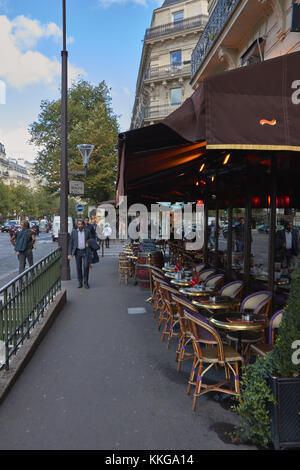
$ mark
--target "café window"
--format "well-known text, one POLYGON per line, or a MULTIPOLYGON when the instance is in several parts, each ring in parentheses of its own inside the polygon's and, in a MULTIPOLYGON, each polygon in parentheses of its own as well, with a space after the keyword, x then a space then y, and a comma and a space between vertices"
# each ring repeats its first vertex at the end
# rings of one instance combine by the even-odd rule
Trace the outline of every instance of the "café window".
POLYGON ((172 51, 170 54, 170 62, 171 66, 178 67, 176 66, 181 66, 182 62, 182 51, 180 50, 176 50, 178 51, 172 51))
POLYGON ((170 90, 170 104, 173 105, 177 105, 181 104, 182 98, 182 89, 180 88, 174 88, 170 90))
POLYGON ((176 23, 182 21, 183 21, 184 15, 183 9, 182 11, 180 11, 173 13, 173 22, 176 23))

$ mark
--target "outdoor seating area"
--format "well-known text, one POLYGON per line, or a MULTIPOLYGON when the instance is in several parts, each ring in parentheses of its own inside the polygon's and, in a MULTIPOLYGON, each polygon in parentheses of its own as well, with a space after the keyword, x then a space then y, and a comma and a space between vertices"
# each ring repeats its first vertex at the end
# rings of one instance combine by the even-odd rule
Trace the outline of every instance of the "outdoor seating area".
POLYGON ((187 385, 187 395, 193 394, 192 410, 196 409, 197 400, 204 394, 212 391, 235 396, 240 394, 240 379, 244 365, 254 361, 271 350, 276 330, 282 317, 282 309, 274 315, 270 314, 273 297, 271 291, 263 290, 249 293, 243 280, 230 280, 224 271, 214 268, 203 262, 203 255, 200 251, 193 255, 186 253, 183 247, 178 248, 173 241, 167 241, 160 258, 155 251, 147 253, 148 265, 138 262, 145 259, 146 253, 140 252, 138 243, 124 246, 124 250, 119 256, 119 272, 125 264, 128 268, 128 279, 143 288, 147 279, 151 296, 147 301, 151 302, 153 309, 153 316, 162 340, 169 349, 171 341, 176 343, 176 355, 174 359, 179 373, 183 361, 190 360, 191 364, 190 376, 187 385), (219 380, 213 384, 209 372, 213 369, 219 380), (155 259, 160 261, 155 265, 150 262, 155 259))

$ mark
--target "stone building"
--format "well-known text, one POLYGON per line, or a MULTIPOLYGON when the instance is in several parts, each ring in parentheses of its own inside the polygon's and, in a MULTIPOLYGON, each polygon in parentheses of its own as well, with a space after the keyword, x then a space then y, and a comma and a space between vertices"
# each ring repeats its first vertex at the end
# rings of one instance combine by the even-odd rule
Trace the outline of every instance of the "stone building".
POLYGON ((193 89, 197 89, 197 84, 207 77, 228 70, 248 65, 300 50, 300 29, 295 28, 295 21, 292 29, 292 18, 296 17, 295 12, 299 7, 299 3, 291 0, 209 0, 208 5, 209 20, 192 54, 191 67, 191 84, 193 89))
POLYGON ((132 116, 131 129, 142 127, 159 122, 183 103, 193 92, 190 82, 191 68, 191 54, 207 21, 207 0, 165 0, 161 7, 154 10, 150 28, 146 30, 137 81, 135 99, 132 116))

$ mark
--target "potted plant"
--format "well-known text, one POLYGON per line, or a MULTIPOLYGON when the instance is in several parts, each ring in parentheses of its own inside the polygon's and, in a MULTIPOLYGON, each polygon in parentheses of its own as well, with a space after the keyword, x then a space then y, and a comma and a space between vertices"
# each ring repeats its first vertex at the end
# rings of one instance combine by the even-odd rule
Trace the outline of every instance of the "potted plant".
POLYGON ((290 293, 287 304, 284 310, 282 322, 277 335, 273 349, 266 357, 259 358, 253 365, 247 366, 241 382, 242 386, 241 399, 235 409, 241 417, 237 432, 242 441, 250 441, 259 446, 267 447, 272 441, 275 449, 285 448, 300 447, 300 262, 293 275, 290 293))

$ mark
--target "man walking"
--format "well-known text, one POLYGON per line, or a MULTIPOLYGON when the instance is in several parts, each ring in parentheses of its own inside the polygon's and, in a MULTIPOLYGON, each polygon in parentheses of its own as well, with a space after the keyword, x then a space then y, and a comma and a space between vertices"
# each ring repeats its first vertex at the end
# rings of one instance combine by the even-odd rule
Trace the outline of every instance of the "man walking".
POLYGON ((28 221, 21 222, 22 230, 13 235, 12 239, 12 243, 15 247, 15 251, 18 255, 19 263, 19 275, 25 270, 26 263, 26 259, 30 268, 33 264, 33 254, 32 250, 34 246, 35 238, 34 232, 30 228, 28 221))
POLYGON ((84 285, 86 289, 89 289, 89 268, 88 245, 88 240, 92 237, 89 228, 85 226, 83 220, 77 220, 77 229, 73 229, 70 239, 69 250, 69 254, 68 259, 70 260, 72 256, 75 256, 77 273, 78 283, 78 288, 80 288, 84 285))
POLYGON ((92 224, 89 223, 89 217, 87 216, 85 217, 84 218, 84 224, 85 228, 88 228, 90 232, 91 238, 97 239, 96 238, 96 232, 92 224))
POLYGON ((285 276, 289 276, 295 267, 295 258, 299 253, 299 242, 298 233, 293 227, 291 222, 286 221, 284 225, 284 229, 279 231, 277 234, 276 247, 279 252, 281 261, 281 274, 285 276))

